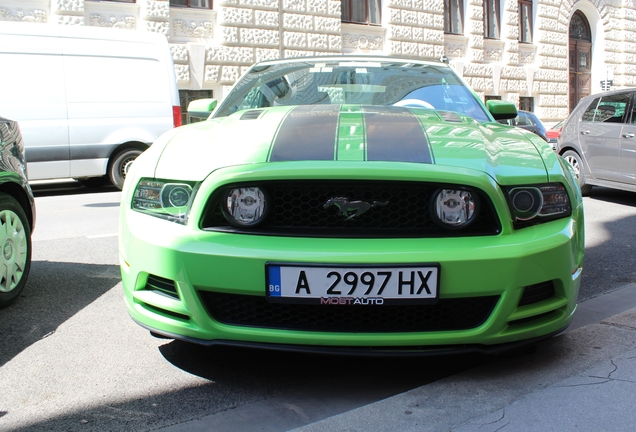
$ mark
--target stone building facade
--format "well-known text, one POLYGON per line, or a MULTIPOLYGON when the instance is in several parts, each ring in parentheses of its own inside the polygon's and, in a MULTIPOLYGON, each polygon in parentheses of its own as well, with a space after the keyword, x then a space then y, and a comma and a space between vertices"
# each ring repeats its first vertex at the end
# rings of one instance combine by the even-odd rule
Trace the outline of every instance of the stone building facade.
POLYGON ((194 3, 165 0, 0 0, 0 21, 17 21, 49 25, 76 25, 110 27, 115 31, 147 31, 164 34, 170 42, 183 103, 195 97, 212 95, 221 99, 246 68, 258 61, 271 59, 347 53, 378 54, 449 62, 483 99, 498 98, 515 102, 522 108, 533 110, 547 123, 565 118, 580 96, 602 91, 604 83, 611 82, 615 88, 636 86, 636 6, 630 1, 622 0, 381 0, 381 18, 377 25, 342 23, 342 2, 367 0, 215 0, 211 8, 193 8, 174 6, 170 3, 194 3), (489 1, 500 10, 497 17, 498 37, 485 38, 485 3, 489 1), (520 42, 520 1, 531 5, 531 41, 520 42), (462 20, 462 31, 452 34, 444 30, 449 3, 458 4, 457 12, 462 20), (584 42, 572 41, 578 24, 583 30, 584 42))

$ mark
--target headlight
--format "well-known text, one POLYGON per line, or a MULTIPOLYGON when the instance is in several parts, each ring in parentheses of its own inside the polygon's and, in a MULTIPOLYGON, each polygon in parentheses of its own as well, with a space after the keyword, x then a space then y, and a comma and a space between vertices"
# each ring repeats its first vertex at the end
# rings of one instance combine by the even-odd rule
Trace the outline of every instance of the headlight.
POLYGON ((529 187, 521 187, 519 188, 514 188, 509 191, 509 196, 515 217, 518 220, 528 220, 534 218, 540 211, 543 205, 543 196, 540 189, 529 187))
POLYGON ((135 190, 131 207, 135 210, 183 224, 187 223, 187 218, 191 204, 195 194, 194 186, 190 183, 144 178, 138 184, 135 190))
POLYGON ((441 189, 433 197, 433 203, 432 207, 433 219, 439 224, 448 228, 452 228, 459 229, 467 226, 475 219, 478 209, 478 199, 476 194, 467 190, 441 189))
POLYGON ((259 187, 238 187, 227 190, 223 204, 223 211, 226 218, 230 224, 239 227, 255 226, 262 222, 265 218, 268 207, 267 199, 265 194, 259 187))
POLYGON ((507 191, 509 204, 516 228, 565 217, 571 215, 571 205, 567 191, 563 185, 559 183, 549 183, 544 185, 511 187, 507 191))

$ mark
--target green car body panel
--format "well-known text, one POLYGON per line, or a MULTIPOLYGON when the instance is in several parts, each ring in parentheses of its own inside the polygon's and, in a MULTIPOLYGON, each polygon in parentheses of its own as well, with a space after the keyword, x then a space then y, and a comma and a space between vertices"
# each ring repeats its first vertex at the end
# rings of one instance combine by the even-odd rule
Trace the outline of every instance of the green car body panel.
MULTIPOLYGON (((491 121, 479 122, 467 116, 430 109, 347 104, 319 106, 282 106, 244 111, 179 128, 165 134, 133 163, 122 193, 119 246, 126 303, 133 319, 154 333, 204 344, 229 343, 301 347, 358 347, 426 351, 435 347, 493 346, 544 337, 562 331, 570 322, 576 307, 584 250, 584 216, 580 191, 567 165, 544 141, 532 134, 491 121), (417 182, 460 186, 479 190, 490 202, 499 227, 494 235, 410 237, 349 237, 264 234, 202 228, 201 223, 214 193, 227 185, 333 179, 363 181, 417 182), (382 267, 428 264, 439 265, 439 300, 494 296, 494 306, 481 322, 469 328, 416 331, 326 331, 223 323, 213 318, 202 297, 210 292, 265 298, 267 287, 266 264, 382 267), (515 186, 548 184, 563 184, 570 201, 571 215, 522 227, 515 225, 505 190, 515 186), (192 184, 194 195, 182 224, 135 209, 133 203, 140 179, 162 179, 192 184), (553 295, 518 305, 526 288, 548 282, 554 287, 553 295), (158 287, 156 280, 169 284, 168 292, 158 287)), ((370 307, 363 306, 321 305, 322 308, 370 307)))

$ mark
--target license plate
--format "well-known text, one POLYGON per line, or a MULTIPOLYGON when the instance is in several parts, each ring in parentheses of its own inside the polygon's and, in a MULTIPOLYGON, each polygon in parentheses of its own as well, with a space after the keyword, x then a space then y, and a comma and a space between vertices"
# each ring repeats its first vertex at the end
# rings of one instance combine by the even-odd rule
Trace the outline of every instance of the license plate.
POLYGON ((316 304, 323 305, 384 305, 407 304, 428 304, 437 302, 439 295, 439 264, 426 264, 414 266, 368 267, 331 266, 327 267, 306 265, 266 264, 266 293, 268 301, 278 303, 316 304))

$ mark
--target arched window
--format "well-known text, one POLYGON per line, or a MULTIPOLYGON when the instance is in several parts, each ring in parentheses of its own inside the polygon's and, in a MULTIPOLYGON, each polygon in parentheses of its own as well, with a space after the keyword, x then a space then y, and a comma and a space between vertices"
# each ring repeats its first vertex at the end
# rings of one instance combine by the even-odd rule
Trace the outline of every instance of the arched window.
POLYGON ((569 38, 572 39, 583 40, 588 42, 592 41, 591 37, 591 33, 589 24, 586 18, 580 11, 576 11, 573 15, 570 23, 569 32, 569 38))

